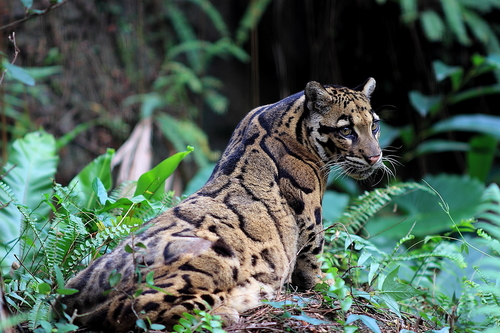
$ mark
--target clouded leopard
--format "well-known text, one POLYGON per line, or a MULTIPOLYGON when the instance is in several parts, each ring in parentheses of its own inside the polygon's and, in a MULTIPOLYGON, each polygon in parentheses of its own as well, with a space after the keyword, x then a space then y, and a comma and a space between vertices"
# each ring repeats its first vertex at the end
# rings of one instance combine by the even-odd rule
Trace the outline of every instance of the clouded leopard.
POLYGON ((133 330, 137 317, 170 327, 177 322, 183 312, 212 307, 228 324, 238 319, 238 314, 259 304, 262 299, 272 299, 284 283, 289 282, 303 288, 311 288, 319 281, 320 269, 317 260, 323 249, 322 200, 328 174, 333 167, 356 179, 366 179, 377 169, 384 168, 379 141, 379 118, 371 108, 369 98, 375 87, 375 79, 369 78, 365 83, 354 89, 332 85, 324 86, 314 81, 308 82, 305 89, 276 103, 255 108, 238 125, 227 147, 207 183, 198 191, 173 208, 150 221, 146 230, 125 240, 111 252, 101 257, 67 283, 67 287, 78 289, 78 293, 60 298, 70 316, 77 310, 77 323, 102 330, 123 331, 133 330), (122 275, 120 282, 112 288, 108 276, 114 271, 122 275), (154 289, 144 281, 149 272, 154 272, 154 289), (137 251, 124 251, 127 245, 137 251), (139 243, 145 244, 146 248, 134 246, 139 243))

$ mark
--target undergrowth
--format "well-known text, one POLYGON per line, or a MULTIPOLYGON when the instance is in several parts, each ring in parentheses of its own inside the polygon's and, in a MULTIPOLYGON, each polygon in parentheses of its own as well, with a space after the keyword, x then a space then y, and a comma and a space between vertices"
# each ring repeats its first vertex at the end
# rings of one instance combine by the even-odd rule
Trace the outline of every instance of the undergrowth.
MULTIPOLYGON (((265 301, 269 323, 280 323, 290 328, 291 322, 302 322, 308 325, 332 327, 348 332, 368 330, 375 332, 417 332, 420 326, 435 332, 493 332, 500 329, 500 288, 497 273, 500 269, 500 189, 495 183, 484 189, 474 214, 456 221, 453 208, 429 185, 418 183, 397 183, 364 194, 353 201, 336 223, 326 222, 325 234, 326 244, 321 260, 326 281, 317 285, 315 292, 321 299, 319 305, 291 291, 286 292, 284 301, 265 301), (415 216, 396 209, 395 198, 432 196, 444 213, 447 230, 436 234, 415 233, 417 223, 426 223, 416 219, 403 236, 394 241, 381 234, 368 237, 365 231, 367 222, 378 217, 395 216, 403 220, 415 216), (389 315, 399 324, 389 329, 380 318, 389 315), (320 316, 307 308, 321 306, 328 315, 320 316)), ((110 150, 85 167, 67 187, 52 182, 34 205, 22 200, 14 172, 8 164, 0 180, 0 214, 5 223, 1 227, 18 236, 1 244, 4 296, 12 316, 0 322, 0 331, 22 323, 28 330, 38 332, 67 332, 77 329, 70 316, 54 320, 51 305, 55 298, 78 291, 65 288, 67 280, 95 259, 113 249, 123 238, 140 231, 142 223, 172 206, 176 201, 172 193, 164 191, 164 182, 191 148, 166 160, 144 175, 134 184, 127 183, 113 188, 109 163, 114 153, 110 150), (14 218, 13 206, 20 214, 21 226, 14 218)), ((178 332, 224 332, 221 319, 207 310, 185 315, 174 329, 178 332)), ((140 330, 161 330, 162 326, 139 319, 137 325, 140 330)), ((11 156, 21 155, 33 150, 12 147, 11 156)), ((29 162, 32 156, 17 156, 17 161, 29 162)), ((153 286, 152 277, 145 278, 153 286)), ((228 326, 227 331, 238 330, 228 326)))

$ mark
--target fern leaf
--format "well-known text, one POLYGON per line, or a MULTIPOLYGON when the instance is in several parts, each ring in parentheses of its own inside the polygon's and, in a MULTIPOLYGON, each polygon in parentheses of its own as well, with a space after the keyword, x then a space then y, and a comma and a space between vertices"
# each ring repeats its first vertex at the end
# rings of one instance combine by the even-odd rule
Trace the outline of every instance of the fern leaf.
POLYGON ((38 298, 35 303, 31 310, 29 311, 28 315, 29 329, 32 331, 36 329, 39 325, 41 320, 45 321, 49 321, 49 317, 51 309, 48 303, 43 300, 44 299, 38 298))
POLYGON ((385 188, 381 189, 376 189, 373 191, 365 193, 356 199, 354 204, 347 208, 341 217, 339 222, 346 226, 348 233, 355 233, 372 217, 381 209, 387 205, 392 199, 392 197, 402 195, 415 190, 424 190, 433 193, 429 188, 424 185, 412 182, 406 182, 393 185, 389 185, 385 188))
POLYGON ((497 184, 493 183, 487 187, 483 194, 482 198, 482 202, 478 209, 479 212, 476 217, 478 220, 477 227, 486 230, 490 234, 500 240, 500 189, 497 184))
MULTIPOLYGON (((185 15, 173 2, 167 2, 165 5, 170 20, 181 42, 186 42, 190 41, 197 40, 196 35, 193 29, 185 15)), ((195 72, 200 73, 202 69, 199 53, 197 52, 188 52, 187 56, 190 68, 194 68, 195 72)))
POLYGON ((223 37, 229 37, 229 31, 222 17, 217 9, 213 5, 209 0, 189 0, 198 5, 205 13, 210 19, 212 23, 221 35, 223 37))

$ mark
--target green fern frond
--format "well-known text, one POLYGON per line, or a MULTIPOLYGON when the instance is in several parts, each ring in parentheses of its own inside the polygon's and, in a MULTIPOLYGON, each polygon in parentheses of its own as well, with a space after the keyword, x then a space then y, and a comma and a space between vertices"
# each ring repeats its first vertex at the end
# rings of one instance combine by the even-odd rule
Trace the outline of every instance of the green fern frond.
POLYGON ((220 13, 213 5, 209 0, 189 0, 200 7, 210 19, 211 22, 217 30, 221 35, 223 37, 229 37, 229 31, 220 13))
MULTIPOLYGON (((185 15, 173 2, 168 2, 165 4, 166 8, 166 12, 180 41, 185 42, 197 40, 196 34, 193 29, 185 15)), ((195 70, 198 74, 202 70, 200 58, 200 54, 195 51, 187 53, 187 57, 189 62, 189 66, 195 70)))
POLYGON ((44 241, 43 228, 37 225, 36 219, 33 215, 31 210, 25 206, 17 205, 23 217, 23 221, 21 230, 20 243, 21 258, 23 261, 25 267, 29 267, 33 271, 37 271, 37 266, 41 264, 38 259, 40 254, 46 253, 46 247, 44 241))
POLYGON ((355 200, 354 204, 347 208, 341 217, 339 222, 343 224, 346 228, 347 232, 351 233, 355 233, 372 217, 381 209, 387 205, 392 199, 392 197, 402 195, 415 190, 423 190, 432 193, 429 188, 422 184, 411 182, 401 183, 390 185, 382 189, 376 189, 370 192, 366 192, 355 200))
POLYGON ((28 314, 28 318, 29 328, 32 331, 36 329, 39 325, 41 321, 49 321, 50 306, 43 298, 38 298, 28 314))
POLYGON ((108 249, 112 249, 124 238, 130 235, 137 226, 133 226, 122 224, 121 225, 109 227, 99 232, 92 238, 86 240, 78 245, 70 256, 70 261, 75 264, 71 269, 76 269, 76 266, 82 263, 87 265, 87 261, 95 259, 100 253, 108 249))
POLYGON ((465 268, 467 265, 465 261, 463 256, 459 253, 439 252, 428 252, 430 253, 414 254, 416 255, 396 256, 391 258, 392 261, 410 261, 418 259, 439 258, 446 258, 455 261, 460 268, 465 268))
POLYGON ((493 183, 487 187, 483 194, 482 202, 478 209, 479 213, 476 217, 478 220, 477 227, 485 230, 491 235, 500 240, 500 189, 497 184, 493 183))
MULTIPOLYGON (((6 202, 0 202, 0 209, 9 204, 9 202, 17 203, 17 200, 11 188, 5 183, 1 181, 0 182, 0 190, 2 190, 8 198, 8 201, 6 202)), ((1 195, 0 197, 1 199, 1 195)))
MULTIPOLYGON (((84 243, 86 237, 88 237, 88 233, 82 220, 78 217, 74 215, 71 215, 63 220, 58 216, 54 221, 53 226, 49 232, 46 242, 47 248, 44 258, 47 266, 52 272, 54 266, 57 265, 63 269, 63 273, 70 271, 80 263, 74 261, 70 254, 72 253, 74 249, 84 243)), ((54 274, 50 274, 52 277, 54 274)))

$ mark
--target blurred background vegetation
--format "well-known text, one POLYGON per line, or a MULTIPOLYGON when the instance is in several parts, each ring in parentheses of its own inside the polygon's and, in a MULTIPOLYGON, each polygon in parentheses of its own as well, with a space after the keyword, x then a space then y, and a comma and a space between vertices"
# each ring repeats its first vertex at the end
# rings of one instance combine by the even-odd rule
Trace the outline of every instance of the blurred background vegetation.
MULTIPOLYGON (((498 182, 500 177, 497 148, 500 137, 500 84, 500 24, 496 19, 500 12, 500 0, 363 0, 351 1, 329 0, 302 1, 268 0, 181 0, 122 1, 76 0, 58 1, 4 0, 0 8, 0 44, 4 68, 14 60, 16 44, 19 51, 14 63, 35 78, 36 85, 27 86, 8 73, 0 90, 2 158, 6 161, 8 143, 40 127, 57 137, 60 160, 56 181, 66 185, 82 167, 109 148, 119 149, 113 164, 121 166, 120 180, 133 179, 174 152, 184 150, 188 143, 196 149, 172 186, 180 192, 196 173, 217 160, 238 121, 253 107, 274 102, 302 89, 309 80, 354 87, 372 75, 379 84, 371 103, 384 120, 382 142, 402 165, 396 167, 397 180, 420 179, 428 174, 468 174, 486 183, 498 182), (9 38, 15 31, 15 44, 9 38)), ((340 188, 348 188, 347 184, 336 184, 340 188)))

